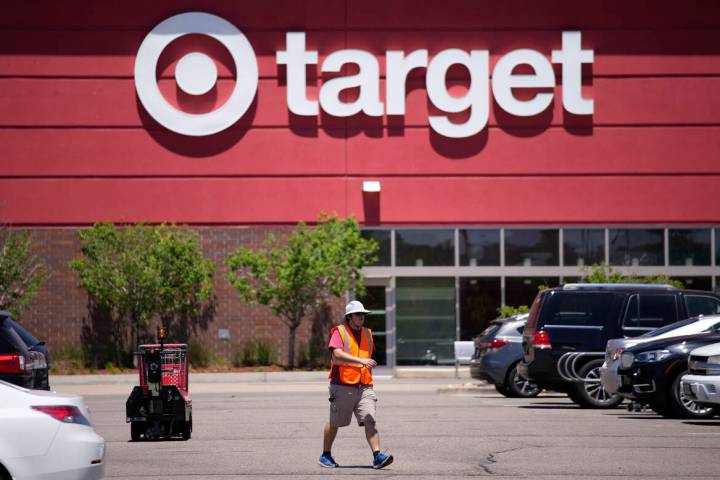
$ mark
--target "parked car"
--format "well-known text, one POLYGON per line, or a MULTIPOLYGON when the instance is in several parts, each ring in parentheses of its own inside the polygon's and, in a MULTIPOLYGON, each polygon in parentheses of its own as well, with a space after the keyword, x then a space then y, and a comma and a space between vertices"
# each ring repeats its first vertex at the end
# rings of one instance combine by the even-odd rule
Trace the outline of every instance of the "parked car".
POLYGON ((691 351, 688 360, 688 373, 681 378, 681 389, 685 396, 701 406, 708 406, 717 408, 720 403, 720 343, 714 343, 691 351))
POLYGON ((621 355, 620 361, 618 393, 624 397, 650 406, 652 410, 664 416, 684 418, 706 418, 715 415, 715 409, 697 404, 682 391, 681 378, 687 371, 687 361, 690 351, 705 345, 720 342, 720 334, 714 333, 701 334, 657 340, 645 343, 626 349, 621 355))
POLYGON ((0 316, 0 379, 20 386, 32 389, 35 385, 35 363, 36 357, 32 355, 29 349, 17 333, 6 320, 7 317, 0 316))
POLYGON ((576 403, 583 407, 610 408, 622 403, 622 397, 605 391, 600 381, 600 368, 604 361, 605 349, 608 340, 623 337, 634 337, 691 316, 717 313, 720 309, 720 297, 709 292, 680 289, 666 285, 622 284, 569 284, 562 287, 548 289, 538 293, 533 303, 528 321, 523 334, 523 361, 517 366, 520 376, 536 382, 540 388, 564 391, 576 403))
MULTIPOLYGON (((4 328, 14 330, 27 349, 23 349, 17 342, 14 334, 10 340, 10 333, 1 334, 6 336, 10 345, 6 345, 6 349, 0 346, 0 350, 8 350, 4 354, 17 354, 5 359, 5 367, 16 372, 11 374, 18 379, 18 370, 30 370, 33 378, 32 383, 27 383, 21 378, 18 383, 9 378, 4 379, 28 388, 49 390, 49 362, 50 354, 45 346, 45 342, 39 341, 11 318, 11 313, 0 310, 0 322, 4 328), (20 353, 27 351, 22 361, 20 353), (20 362, 24 363, 23 369, 19 367, 20 362)), ((0 366, 0 375, 4 369, 0 366)))
POLYGON ((52 478, 93 480, 103 478, 105 466, 105 441, 92 427, 88 408, 81 397, 42 391, 28 390, 0 380, 0 474, 0 478, 17 479, 47 479, 52 478))
POLYGON ((498 392, 507 397, 533 397, 538 395, 540 391, 536 384, 520 377, 517 373, 517 365, 522 358, 522 332, 528 318, 529 314, 521 314, 509 318, 494 320, 481 334, 474 338, 475 350, 470 362, 470 370, 472 378, 486 381, 493 384, 498 392))
POLYGON ((619 367, 621 354, 626 349, 639 344, 656 340, 696 334, 707 332, 717 332, 720 328, 720 315, 692 317, 657 329, 635 338, 621 338, 609 340, 606 347, 605 360, 600 369, 601 382, 604 389, 611 394, 617 393, 619 384, 619 377, 617 371, 619 367))
POLYGON ((0 311, 0 316, 5 317, 5 321, 15 330, 27 346, 31 352, 36 352, 33 355, 34 368, 33 366, 35 380, 34 385, 34 389, 40 389, 49 390, 49 371, 51 367, 51 357, 44 341, 40 341, 27 331, 19 324, 11 318, 9 312, 0 311))

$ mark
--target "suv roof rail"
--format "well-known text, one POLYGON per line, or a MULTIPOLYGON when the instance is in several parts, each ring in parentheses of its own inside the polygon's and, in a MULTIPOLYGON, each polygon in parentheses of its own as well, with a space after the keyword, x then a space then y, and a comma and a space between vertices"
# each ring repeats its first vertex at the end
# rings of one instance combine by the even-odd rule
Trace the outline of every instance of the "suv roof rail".
POLYGON ((672 285, 666 284, 647 284, 625 283, 570 283, 563 286, 563 290, 575 290, 599 288, 607 289, 611 289, 615 288, 620 289, 654 289, 673 290, 677 290, 678 288, 672 285))

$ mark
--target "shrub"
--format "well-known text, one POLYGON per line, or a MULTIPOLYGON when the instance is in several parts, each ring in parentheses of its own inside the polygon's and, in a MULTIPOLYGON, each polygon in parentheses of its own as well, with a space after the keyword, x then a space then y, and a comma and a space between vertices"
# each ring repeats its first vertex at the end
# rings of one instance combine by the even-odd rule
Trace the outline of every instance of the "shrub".
POLYGON ((86 364, 86 359, 85 352, 82 348, 69 345, 65 345, 52 352, 52 366, 53 371, 73 371, 85 368, 86 364))
POLYGON ((233 365, 237 367, 244 366, 271 366, 275 361, 277 352, 273 343, 267 339, 249 339, 239 345, 236 350, 233 361, 233 365))

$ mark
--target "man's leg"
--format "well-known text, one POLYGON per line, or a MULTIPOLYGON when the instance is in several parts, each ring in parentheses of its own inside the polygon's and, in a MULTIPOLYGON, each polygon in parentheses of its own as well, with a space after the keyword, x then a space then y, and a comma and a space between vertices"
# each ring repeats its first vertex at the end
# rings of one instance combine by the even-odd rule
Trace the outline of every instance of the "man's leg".
POLYGON ((380 450, 380 442, 379 433, 376 427, 376 422, 371 422, 367 421, 364 425, 366 437, 368 443, 373 453, 380 450))
POLYGON ((330 452, 333 443, 338 431, 338 428, 333 426, 328 422, 325 425, 323 435, 323 451, 330 452))

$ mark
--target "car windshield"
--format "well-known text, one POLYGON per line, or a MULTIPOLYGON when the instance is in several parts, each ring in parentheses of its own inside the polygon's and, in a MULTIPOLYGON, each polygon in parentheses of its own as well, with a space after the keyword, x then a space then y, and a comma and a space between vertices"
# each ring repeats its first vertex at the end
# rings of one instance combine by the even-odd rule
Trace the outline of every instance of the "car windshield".
POLYGON ((640 336, 639 338, 653 338, 661 335, 665 333, 682 327, 697 322, 699 319, 699 317, 694 317, 688 319, 679 321, 665 326, 646 333, 640 336))

